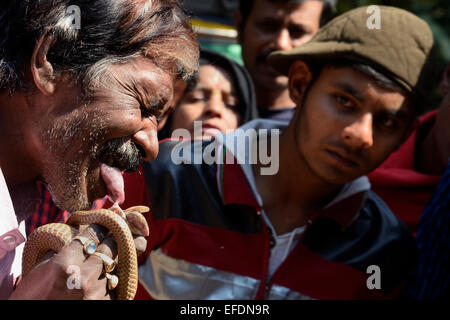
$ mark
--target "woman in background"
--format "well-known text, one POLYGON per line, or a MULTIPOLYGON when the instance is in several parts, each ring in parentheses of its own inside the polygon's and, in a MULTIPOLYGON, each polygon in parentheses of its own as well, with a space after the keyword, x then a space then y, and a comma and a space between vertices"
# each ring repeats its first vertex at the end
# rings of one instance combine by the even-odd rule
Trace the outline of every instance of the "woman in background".
POLYGON ((230 131, 253 119, 257 118, 256 100, 251 79, 246 70, 235 62, 215 52, 203 50, 200 55, 198 76, 195 80, 187 84, 177 83, 178 90, 184 90, 181 95, 174 92, 174 100, 177 104, 172 113, 168 118, 163 128, 159 133, 160 140, 171 136, 172 132, 177 129, 185 129, 189 131, 192 138, 198 139, 203 138, 212 138, 216 133, 230 131), (201 121, 201 129, 194 130, 194 121, 201 121))

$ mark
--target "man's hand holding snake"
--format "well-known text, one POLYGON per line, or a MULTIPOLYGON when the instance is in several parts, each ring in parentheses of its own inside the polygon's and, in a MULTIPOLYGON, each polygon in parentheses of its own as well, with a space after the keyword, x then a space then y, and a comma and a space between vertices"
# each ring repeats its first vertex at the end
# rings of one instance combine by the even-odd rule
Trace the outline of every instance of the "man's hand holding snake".
MULTIPOLYGON (((113 206, 109 211, 105 209, 75 213, 74 216, 79 215, 79 219, 84 219, 93 214, 98 216, 103 215, 107 220, 111 217, 118 221, 127 220, 126 228, 133 231, 134 243, 127 242, 122 239, 122 235, 118 238, 119 246, 110 232, 122 234, 126 233, 123 226, 113 231, 114 227, 107 228, 97 224, 91 224, 77 234, 69 226, 60 224, 52 224, 44 226, 39 232, 29 238, 27 245, 24 251, 24 277, 10 298, 15 299, 93 299, 97 300, 106 299, 133 299, 137 283, 137 269, 136 252, 139 254, 145 251, 146 241, 144 236, 148 236, 148 225, 141 213, 147 211, 147 207, 134 207, 123 211, 118 207, 113 206), (63 233, 57 228, 70 229, 71 236, 61 241, 70 241, 58 251, 59 240, 48 240, 48 233, 58 234, 62 238, 63 233), (42 255, 50 247, 59 252, 47 252, 42 255), (120 287, 120 293, 114 290, 119 281, 120 287), (115 267, 116 263, 123 264, 113 270, 108 270, 115 267), (34 263, 41 262, 33 268, 34 263), (117 270, 118 277, 113 274, 117 270), (122 259, 117 259, 119 254, 122 259)), ((69 219, 68 223, 75 223, 69 219)))

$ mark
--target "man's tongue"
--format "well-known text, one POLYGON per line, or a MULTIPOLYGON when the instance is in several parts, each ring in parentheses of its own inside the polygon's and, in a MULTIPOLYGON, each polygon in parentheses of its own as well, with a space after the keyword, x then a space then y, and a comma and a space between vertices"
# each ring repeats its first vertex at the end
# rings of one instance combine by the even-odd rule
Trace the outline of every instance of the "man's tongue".
POLYGON ((113 202, 118 202, 116 203, 121 204, 125 201, 124 188, 124 181, 121 172, 118 168, 111 167, 101 162, 100 169, 102 178, 105 183, 109 193, 109 197, 111 198, 113 202))

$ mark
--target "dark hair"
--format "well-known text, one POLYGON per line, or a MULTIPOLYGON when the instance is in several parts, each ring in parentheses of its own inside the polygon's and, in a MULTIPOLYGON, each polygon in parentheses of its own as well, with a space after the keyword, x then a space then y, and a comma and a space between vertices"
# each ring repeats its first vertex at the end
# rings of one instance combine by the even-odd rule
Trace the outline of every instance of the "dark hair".
MULTIPOLYGON (((336 10, 335 7, 335 2, 337 1, 331 0, 312 0, 315 1, 323 1, 323 9, 321 15, 320 22, 320 26, 324 25, 331 20, 334 16, 336 10)), ((239 9, 241 13, 242 17, 242 29, 244 27, 253 7, 254 1, 256 0, 239 0, 239 9)), ((267 0, 274 2, 286 2, 302 3, 308 0, 267 0)))
POLYGON ((198 66, 198 50, 195 36, 177 0, 150 0, 146 1, 126 0, 121 1, 107 0, 1 0, 0 4, 0 90, 8 88, 12 92, 15 88, 24 89, 28 87, 23 67, 29 64, 36 42, 46 33, 50 33, 54 38, 47 58, 54 66, 56 72, 68 72, 77 80, 81 80, 84 89, 92 83, 109 64, 121 62, 138 55, 147 57, 160 67, 165 68, 175 63, 177 68, 176 72, 184 78, 190 77, 198 66), (73 26, 74 17, 70 10, 73 6, 78 6, 80 14, 80 29, 73 26))

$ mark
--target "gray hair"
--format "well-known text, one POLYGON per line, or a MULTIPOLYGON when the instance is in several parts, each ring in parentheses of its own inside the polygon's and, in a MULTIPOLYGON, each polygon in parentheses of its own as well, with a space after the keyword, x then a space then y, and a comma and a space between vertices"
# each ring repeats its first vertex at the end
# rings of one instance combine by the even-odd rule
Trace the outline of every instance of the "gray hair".
POLYGON ((27 89, 29 84, 24 73, 25 67, 29 64, 36 42, 46 33, 53 35, 53 41, 47 57, 53 65, 56 72, 67 72, 73 76, 75 80, 81 82, 83 88, 94 81, 109 64, 122 62, 134 56, 146 56, 163 69, 168 69, 175 64, 178 69, 174 70, 184 79, 191 77, 198 68, 198 48, 195 36, 177 0, 13 0, 1 0, 0 5, 0 90, 9 89, 11 93, 16 89, 27 89), (80 28, 74 27, 74 16, 70 8, 79 8, 80 16, 80 28))

